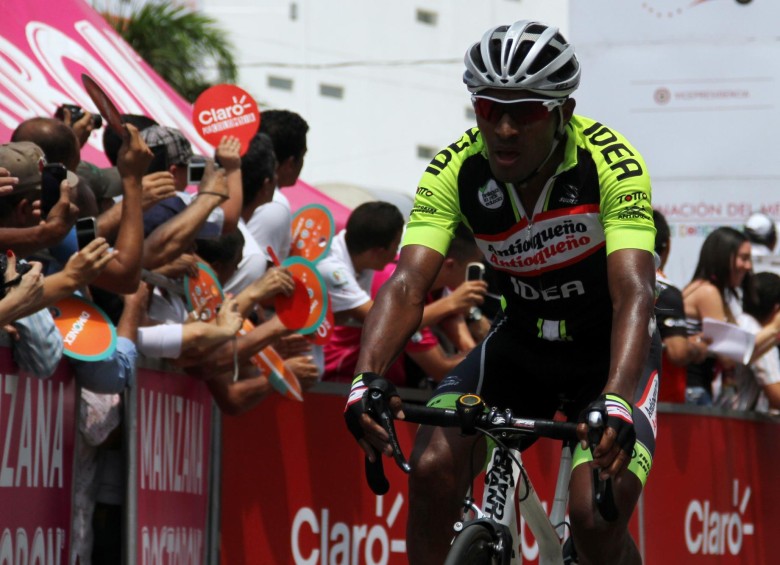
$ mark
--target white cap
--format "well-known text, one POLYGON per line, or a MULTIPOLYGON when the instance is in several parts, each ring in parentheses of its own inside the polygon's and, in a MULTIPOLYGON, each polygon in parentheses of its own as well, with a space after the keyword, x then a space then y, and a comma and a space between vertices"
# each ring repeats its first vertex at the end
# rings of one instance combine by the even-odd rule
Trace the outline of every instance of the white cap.
POLYGON ((775 228, 774 223, 766 214, 760 213, 754 213, 747 219, 745 226, 746 230, 750 230, 756 236, 764 238, 772 234, 775 228))

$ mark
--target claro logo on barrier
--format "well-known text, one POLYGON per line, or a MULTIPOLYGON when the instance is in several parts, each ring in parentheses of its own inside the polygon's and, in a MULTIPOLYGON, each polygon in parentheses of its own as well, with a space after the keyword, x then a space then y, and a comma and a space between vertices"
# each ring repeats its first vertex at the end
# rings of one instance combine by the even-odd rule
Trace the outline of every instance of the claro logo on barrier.
POLYGON ((740 495, 739 481, 735 479, 733 485, 732 509, 725 511, 719 511, 712 507, 710 500, 692 500, 688 506, 685 518, 685 539, 688 551, 692 554, 713 555, 725 555, 727 552, 732 555, 738 555, 742 549, 744 537, 754 533, 754 524, 745 522, 745 515, 751 494, 751 487, 746 485, 744 491, 740 495))
POLYGON ((319 516, 313 508, 303 507, 296 514, 291 529, 291 547, 295 565, 318 565, 322 563, 339 563, 343 565, 385 565, 389 563, 391 553, 406 553, 405 539, 391 539, 390 531, 395 524, 404 502, 404 495, 399 493, 396 496, 390 509, 385 513, 383 509, 383 497, 376 496, 375 516, 379 519, 383 519, 383 523, 349 525, 343 522, 330 523, 330 511, 326 508, 320 509, 319 516))

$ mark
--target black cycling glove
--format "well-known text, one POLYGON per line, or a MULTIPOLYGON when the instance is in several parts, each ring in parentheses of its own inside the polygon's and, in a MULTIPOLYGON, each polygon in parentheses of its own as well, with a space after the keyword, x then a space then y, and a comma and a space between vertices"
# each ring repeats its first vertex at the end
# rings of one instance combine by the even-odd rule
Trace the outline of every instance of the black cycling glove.
POLYGON ((616 433, 616 442, 622 450, 631 455, 636 438, 636 433, 634 427, 632 414, 633 410, 631 403, 615 393, 602 394, 602 395, 588 406, 582 413, 580 419, 580 423, 587 423, 588 413, 592 411, 597 410, 606 416, 605 427, 614 429, 616 433))
POLYGON ((347 426, 352 435, 358 440, 362 438, 364 434, 363 429, 360 423, 360 416, 368 411, 367 396, 369 385, 379 386, 388 401, 391 396, 398 395, 394 385, 376 373, 370 372, 364 372, 355 376, 345 408, 344 415, 347 426))

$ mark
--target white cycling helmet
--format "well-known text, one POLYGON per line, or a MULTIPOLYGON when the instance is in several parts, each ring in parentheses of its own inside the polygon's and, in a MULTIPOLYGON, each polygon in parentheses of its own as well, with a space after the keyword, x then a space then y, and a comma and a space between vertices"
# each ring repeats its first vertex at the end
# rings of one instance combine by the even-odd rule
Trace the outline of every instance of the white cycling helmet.
POLYGON ((557 28, 533 21, 521 20, 509 26, 498 26, 487 31, 480 41, 471 46, 466 53, 463 80, 472 94, 488 88, 523 90, 551 98, 566 98, 579 86, 580 68, 572 47, 559 32, 557 28))

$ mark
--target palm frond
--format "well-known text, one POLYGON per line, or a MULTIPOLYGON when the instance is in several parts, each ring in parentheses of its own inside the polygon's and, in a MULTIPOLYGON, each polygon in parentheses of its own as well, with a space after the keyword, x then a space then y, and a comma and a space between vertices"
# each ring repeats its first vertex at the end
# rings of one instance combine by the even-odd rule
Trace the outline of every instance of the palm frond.
POLYGON ((134 8, 124 17, 104 13, 106 19, 146 62, 186 99, 193 101, 206 88, 211 85, 207 75, 206 68, 216 68, 218 83, 235 83, 238 73, 232 46, 225 32, 219 28, 216 20, 204 14, 191 11, 185 7, 164 3, 148 3, 134 8))

